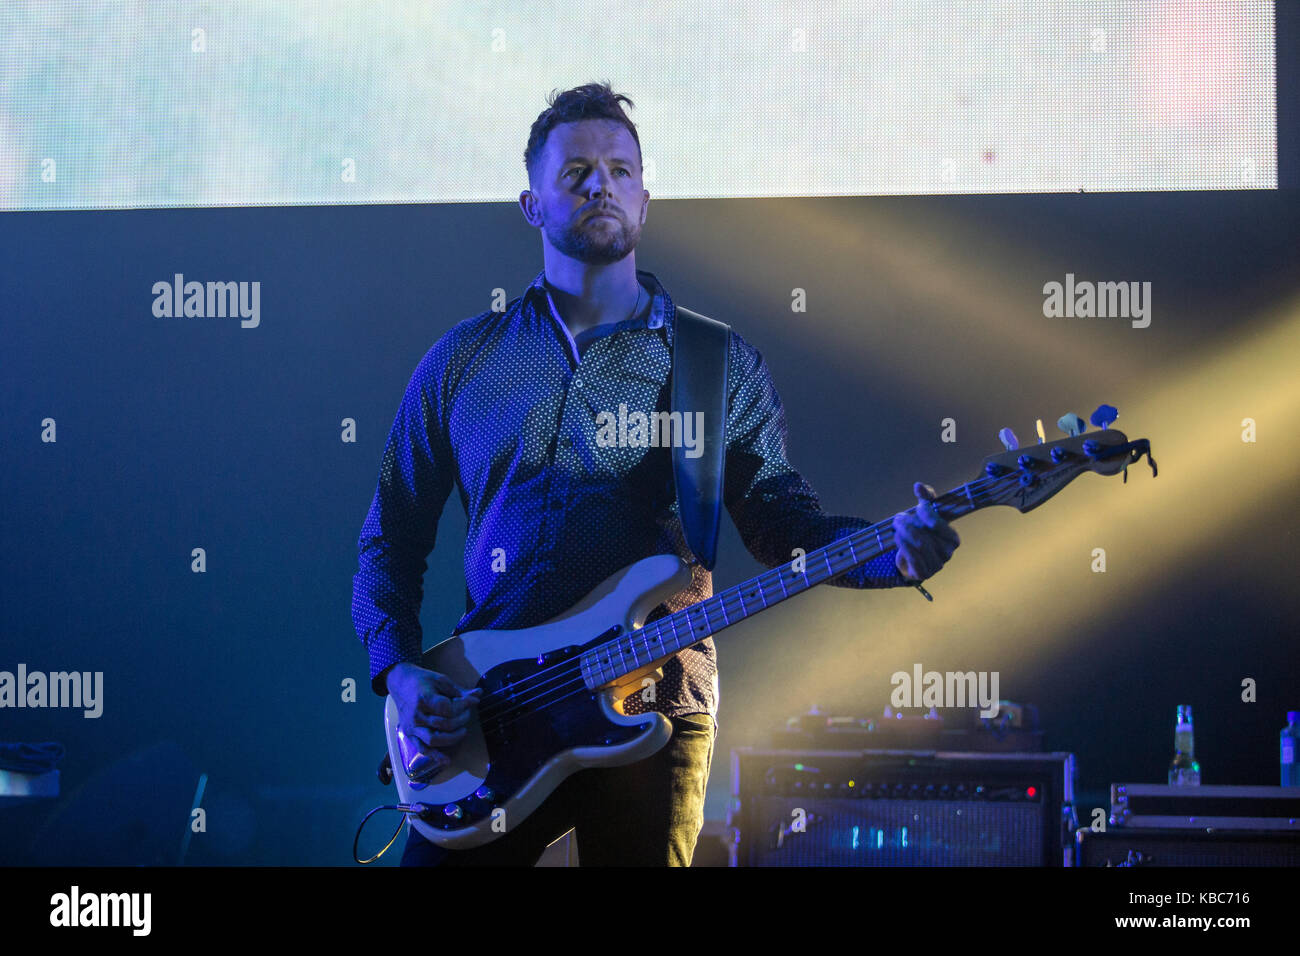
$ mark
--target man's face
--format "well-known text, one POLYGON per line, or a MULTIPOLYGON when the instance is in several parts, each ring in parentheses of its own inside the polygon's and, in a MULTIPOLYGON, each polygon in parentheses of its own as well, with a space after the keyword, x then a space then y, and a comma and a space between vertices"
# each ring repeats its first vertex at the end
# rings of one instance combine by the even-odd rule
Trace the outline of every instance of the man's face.
POLYGON ((636 142, 624 125, 611 120, 597 119, 564 123, 550 131, 532 187, 519 198, 528 222, 543 229, 546 240, 563 255, 590 264, 608 264, 623 260, 637 245, 648 208, 649 192, 644 190, 636 142))

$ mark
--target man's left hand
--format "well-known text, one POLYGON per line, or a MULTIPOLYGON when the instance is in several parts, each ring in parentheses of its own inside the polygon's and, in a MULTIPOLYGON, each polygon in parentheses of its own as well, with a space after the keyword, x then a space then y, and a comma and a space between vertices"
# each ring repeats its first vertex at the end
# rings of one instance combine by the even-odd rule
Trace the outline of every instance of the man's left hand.
POLYGON ((939 571, 947 562, 960 543, 960 538, 947 522, 939 516, 937 508, 931 503, 937 496, 932 486, 918 482, 914 484, 914 492, 919 500, 915 513, 901 512, 894 516, 893 527, 898 552, 894 563, 901 574, 911 582, 925 580, 939 571))

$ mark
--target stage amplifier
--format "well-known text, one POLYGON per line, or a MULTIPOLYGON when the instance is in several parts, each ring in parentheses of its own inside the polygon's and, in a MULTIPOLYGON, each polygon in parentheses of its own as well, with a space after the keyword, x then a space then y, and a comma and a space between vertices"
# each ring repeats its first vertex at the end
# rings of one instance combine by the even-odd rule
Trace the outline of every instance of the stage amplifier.
POLYGON ((1073 806, 1074 758, 1070 753, 982 753, 891 750, 822 751, 740 748, 732 751, 732 805, 729 815, 731 866, 1060 866, 1072 863, 1076 819, 1073 806))

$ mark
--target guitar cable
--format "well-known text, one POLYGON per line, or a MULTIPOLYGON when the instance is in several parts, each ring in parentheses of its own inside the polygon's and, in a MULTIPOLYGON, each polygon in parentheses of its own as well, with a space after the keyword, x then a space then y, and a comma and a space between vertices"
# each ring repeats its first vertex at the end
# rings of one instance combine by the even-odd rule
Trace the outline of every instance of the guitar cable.
POLYGON ((379 859, 394 844, 407 822, 406 815, 410 814, 421 815, 427 812, 431 809, 428 805, 421 803, 378 806, 370 810, 359 824, 354 839, 353 850, 354 862, 364 865, 371 863, 379 859), (402 820, 386 845, 375 855, 367 859, 361 859, 358 854, 359 839, 366 822, 375 814, 384 810, 397 811, 403 814, 402 820))

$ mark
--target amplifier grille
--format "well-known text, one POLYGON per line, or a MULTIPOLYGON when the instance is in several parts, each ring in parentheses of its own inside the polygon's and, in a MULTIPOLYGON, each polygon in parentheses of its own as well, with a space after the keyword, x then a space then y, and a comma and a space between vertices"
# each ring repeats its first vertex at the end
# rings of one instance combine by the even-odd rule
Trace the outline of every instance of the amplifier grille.
POLYGON ((1043 808, 1035 804, 1013 803, 983 804, 966 801, 920 800, 867 801, 850 798, 751 797, 748 820, 753 828, 747 866, 1040 866, 1045 838, 1043 808), (792 833, 796 807, 805 810, 805 831, 792 833))

